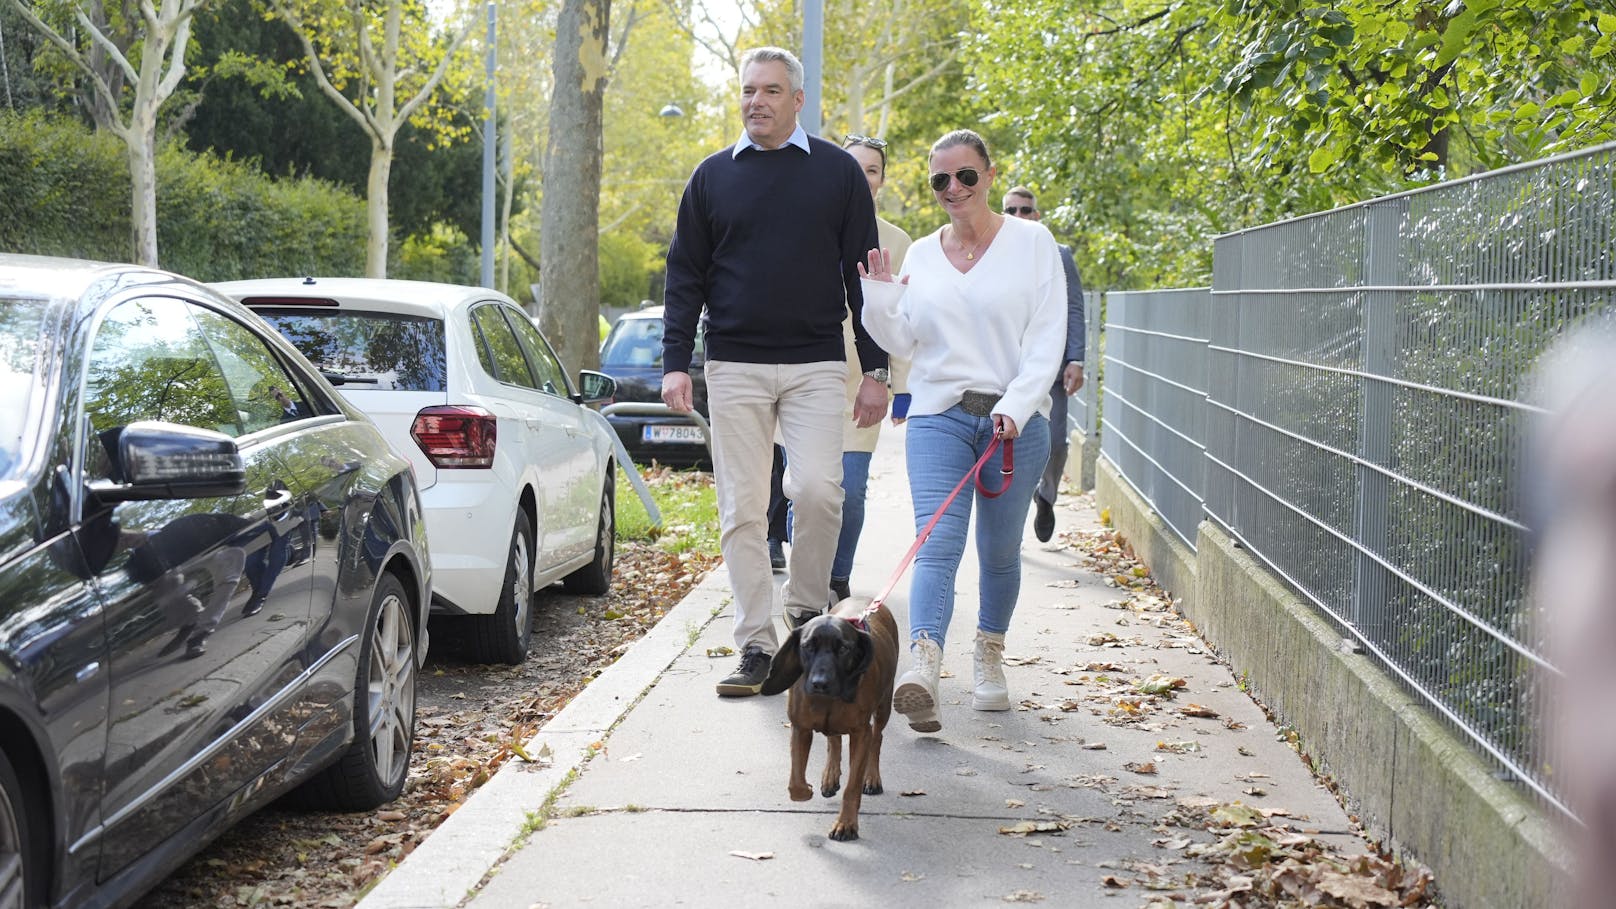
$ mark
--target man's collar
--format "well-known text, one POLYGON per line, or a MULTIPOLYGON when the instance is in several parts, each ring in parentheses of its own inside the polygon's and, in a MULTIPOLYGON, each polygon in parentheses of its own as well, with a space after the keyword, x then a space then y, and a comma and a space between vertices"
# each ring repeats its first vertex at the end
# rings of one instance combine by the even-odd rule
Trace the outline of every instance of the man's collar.
MULTIPOLYGON (((799 147, 806 153, 812 154, 807 135, 800 123, 798 123, 784 145, 793 145, 799 147)), ((763 150, 761 146, 754 142, 744 130, 738 142, 732 148, 732 159, 738 156, 742 151, 752 148, 763 150)))

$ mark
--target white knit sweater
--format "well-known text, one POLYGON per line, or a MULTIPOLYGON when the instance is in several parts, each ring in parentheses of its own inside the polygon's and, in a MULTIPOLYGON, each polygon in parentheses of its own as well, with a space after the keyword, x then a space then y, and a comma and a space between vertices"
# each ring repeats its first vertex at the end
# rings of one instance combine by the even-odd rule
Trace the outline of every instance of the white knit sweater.
POLYGON ((908 284, 864 280, 863 320, 872 337, 892 356, 909 359, 910 416, 940 413, 955 405, 966 390, 1002 395, 993 412, 1013 419, 1019 431, 1035 412, 1049 416, 1050 390, 1064 355, 1066 310, 1065 279, 1057 246, 1050 232, 1038 222, 1007 217, 989 247, 983 251, 969 272, 961 273, 944 256, 940 230, 914 242, 897 277, 908 284))

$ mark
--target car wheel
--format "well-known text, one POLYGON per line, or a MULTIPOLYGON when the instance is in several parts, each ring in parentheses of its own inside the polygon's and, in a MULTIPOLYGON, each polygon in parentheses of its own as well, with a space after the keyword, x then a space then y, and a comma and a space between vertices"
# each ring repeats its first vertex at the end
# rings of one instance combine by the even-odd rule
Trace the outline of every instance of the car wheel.
POLYGON ((354 714, 357 737, 338 761, 298 790, 296 801, 308 807, 348 811, 369 810, 396 798, 402 792, 407 774, 414 732, 417 655, 415 630, 410 619, 414 607, 403 583, 392 573, 384 573, 379 581, 366 634, 361 647, 360 667, 356 682, 354 714))
POLYGON ((565 588, 574 593, 594 595, 604 594, 609 592, 615 555, 615 480, 614 473, 608 473, 603 488, 598 520, 595 556, 589 564, 562 579, 565 588))
POLYGON ((0 907, 24 909, 42 904, 43 881, 39 879, 41 868, 39 853, 41 845, 31 834, 27 805, 20 781, 4 753, 0 753, 0 907))
POLYGON ((504 580, 494 614, 469 617, 472 658, 480 662, 521 663, 526 659, 532 635, 530 606, 533 598, 532 584, 534 557, 533 533, 525 512, 519 511, 511 540, 504 580))

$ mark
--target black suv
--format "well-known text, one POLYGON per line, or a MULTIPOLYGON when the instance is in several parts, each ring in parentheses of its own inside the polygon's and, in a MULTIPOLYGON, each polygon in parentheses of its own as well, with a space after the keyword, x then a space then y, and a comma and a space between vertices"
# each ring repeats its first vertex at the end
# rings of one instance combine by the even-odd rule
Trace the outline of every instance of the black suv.
MULTIPOLYGON (((663 306, 653 306, 623 314, 612 328, 601 349, 601 371, 617 380, 614 402, 637 402, 660 403, 663 368, 663 306)), ((683 415, 651 416, 608 414, 607 418, 633 460, 643 463, 656 462, 673 466, 695 466, 710 470, 711 458, 699 426, 683 415)), ((707 391, 704 378, 704 344, 698 331, 690 369, 694 409, 704 417, 708 415, 707 391)))

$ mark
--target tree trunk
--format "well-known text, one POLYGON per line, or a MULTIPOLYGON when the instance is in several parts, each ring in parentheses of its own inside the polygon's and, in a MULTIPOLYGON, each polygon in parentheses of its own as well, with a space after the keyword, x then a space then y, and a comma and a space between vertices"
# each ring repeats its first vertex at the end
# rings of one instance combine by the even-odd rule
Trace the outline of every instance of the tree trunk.
POLYGON ((388 186, 393 154, 393 147, 373 135, 372 144, 372 155, 367 186, 367 210, 368 232, 365 276, 369 278, 385 278, 387 274, 389 239, 389 217, 388 186))
POLYGON ((157 232, 157 215, 154 130, 136 121, 125 139, 131 182, 131 245, 132 261, 137 264, 153 268, 159 267, 157 232))
POLYGON ((541 208, 541 325, 566 367, 576 376, 576 370, 599 366, 599 331, 598 212, 603 148, 602 127, 603 95, 609 79, 606 55, 611 0, 564 0, 557 23, 553 71, 554 76, 541 208))

